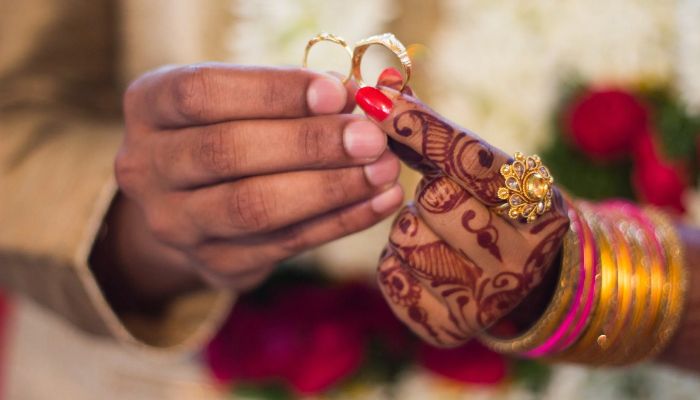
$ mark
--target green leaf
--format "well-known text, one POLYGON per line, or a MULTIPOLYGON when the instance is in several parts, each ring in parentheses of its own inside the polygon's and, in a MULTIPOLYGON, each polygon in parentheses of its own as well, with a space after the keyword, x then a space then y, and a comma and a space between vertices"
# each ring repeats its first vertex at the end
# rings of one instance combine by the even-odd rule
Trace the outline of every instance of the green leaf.
POLYGON ((551 367, 545 364, 533 360, 523 359, 516 359, 512 365, 512 375, 515 381, 529 390, 534 393, 542 392, 547 386, 551 378, 551 367))
POLYGON ((557 185, 561 186, 575 196, 593 200, 600 200, 613 197, 619 197, 633 199, 634 193, 631 183, 631 162, 627 160, 613 163, 604 164, 592 162, 588 157, 572 147, 572 145, 566 142, 561 132, 557 132, 556 136, 549 147, 540 153, 543 161, 555 178, 557 185))
POLYGON ((234 398, 244 400, 290 400, 294 398, 293 394, 290 391, 280 384, 271 383, 265 384, 254 384, 237 384, 233 389, 234 398))

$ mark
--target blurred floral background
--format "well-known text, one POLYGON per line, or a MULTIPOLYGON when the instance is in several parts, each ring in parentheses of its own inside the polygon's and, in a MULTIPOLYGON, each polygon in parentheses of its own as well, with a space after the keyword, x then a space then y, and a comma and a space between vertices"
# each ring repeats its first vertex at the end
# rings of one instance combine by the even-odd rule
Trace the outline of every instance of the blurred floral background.
MULTIPOLYGON (((527 0, 274 0, 121 0, 119 8, 124 59, 121 67, 124 83, 151 68, 168 63, 185 63, 214 60, 248 64, 300 65, 307 39, 325 30, 353 42, 373 34, 391 31, 410 48, 416 66, 411 83, 419 97, 434 109, 508 152, 540 153, 560 183, 573 194, 590 198, 625 197, 656 204, 700 225, 700 195, 697 191, 698 139, 700 132, 700 0, 527 0)), ((391 221, 326 246, 286 265, 265 286, 241 299, 218 336, 195 362, 199 367, 176 369, 181 384, 171 390, 172 398, 286 398, 383 399, 692 399, 700 392, 700 378, 654 364, 623 370, 595 369, 506 359, 474 343, 452 351, 437 350, 419 343, 390 313, 374 286, 374 270, 391 221), (289 308, 304 309, 299 318, 289 319, 289 308)), ((25 363, 40 371, 43 365, 41 341, 30 339, 45 330, 44 322, 18 313, 18 353, 32 353, 25 363)), ((314 48, 312 68, 346 70, 350 62, 329 45, 314 48)), ((393 61, 386 53, 369 53, 365 65, 369 77, 393 61)), ((101 385, 88 362, 71 375, 84 384, 101 385)), ((157 371, 146 369, 128 378, 136 386, 158 383, 157 371)), ((68 330, 59 335, 66 358, 81 345, 68 330)), ((116 366, 127 365, 130 357, 100 349, 98 355, 116 366)), ((419 177, 405 167, 401 178, 409 194, 419 177)))

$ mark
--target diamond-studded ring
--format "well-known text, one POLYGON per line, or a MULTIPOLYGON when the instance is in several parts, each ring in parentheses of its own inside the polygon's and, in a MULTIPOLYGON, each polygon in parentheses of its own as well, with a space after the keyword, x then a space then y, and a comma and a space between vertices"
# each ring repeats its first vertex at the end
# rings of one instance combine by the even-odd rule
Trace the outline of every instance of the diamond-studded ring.
POLYGON ((493 208, 498 212, 516 220, 523 219, 529 223, 535 221, 538 217, 551 209, 552 199, 552 191, 554 180, 549 171, 542 163, 538 155, 525 156, 517 151, 514 155, 513 162, 504 164, 500 169, 500 173, 505 181, 505 186, 498 188, 497 197, 505 202, 493 208))

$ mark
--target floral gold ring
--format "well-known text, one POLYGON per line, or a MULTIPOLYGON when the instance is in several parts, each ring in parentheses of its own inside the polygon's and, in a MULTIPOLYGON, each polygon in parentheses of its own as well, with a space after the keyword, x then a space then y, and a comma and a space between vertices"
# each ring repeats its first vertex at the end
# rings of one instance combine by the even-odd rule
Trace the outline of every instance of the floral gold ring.
POLYGON ((404 78, 401 90, 405 88, 411 76, 412 67, 412 63, 405 46, 391 33, 383 33, 385 34, 375 35, 362 40, 356 43, 352 53, 352 74, 356 81, 360 87, 365 86, 362 76, 361 67, 362 58, 370 46, 375 45, 380 45, 390 50, 398 59, 402 66, 404 74, 404 78))
MULTIPOLYGON (((345 40, 338 36, 328 33, 323 32, 316 35, 309 40, 306 46, 302 65, 305 69, 308 65, 308 59, 311 48, 316 44, 323 41, 331 42, 336 44, 342 47, 348 54, 352 59, 353 55, 353 51, 350 47, 345 40)), ((343 83, 345 83, 353 76, 354 66, 351 66, 350 70, 343 80, 343 83)))
POLYGON ((549 171, 542 163, 538 155, 526 156, 516 151, 513 162, 504 164, 500 169, 500 173, 504 179, 505 185, 497 190, 497 197, 506 202, 494 208, 494 210, 515 220, 524 220, 529 223, 533 222, 540 216, 551 209, 552 201, 552 193, 554 180, 549 171))

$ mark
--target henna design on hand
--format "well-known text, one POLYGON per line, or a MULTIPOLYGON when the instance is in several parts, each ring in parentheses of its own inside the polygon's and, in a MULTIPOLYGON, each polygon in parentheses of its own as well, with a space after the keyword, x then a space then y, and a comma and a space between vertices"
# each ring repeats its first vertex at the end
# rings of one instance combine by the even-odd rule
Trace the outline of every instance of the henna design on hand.
POLYGON ((410 237, 414 237, 418 230, 418 219, 416 215, 408 211, 408 208, 404 208, 399 214, 396 218, 394 225, 399 228, 402 233, 410 237))
POLYGON ((469 191, 484 201, 495 204, 501 201, 497 196, 497 190, 503 183, 503 179, 497 169, 491 168, 495 158, 494 152, 488 145, 477 139, 471 138, 464 132, 457 131, 450 125, 430 114, 419 110, 407 110, 396 116, 393 122, 394 129, 400 136, 409 137, 420 132, 422 139, 422 152, 427 160, 422 161, 432 163, 436 168, 445 172, 448 176, 457 178, 464 182, 469 191), (468 161, 475 159, 479 161, 476 163, 468 161))
POLYGON ((437 176, 441 175, 440 171, 433 165, 427 161, 423 156, 409 147, 389 137, 388 142, 388 146, 394 154, 398 156, 403 162, 411 168, 428 177, 431 176, 437 176))
POLYGON ((498 230, 494 226, 492 221, 493 217, 493 213, 488 213, 488 221, 484 226, 477 228, 470 227, 470 222, 478 216, 475 211, 470 209, 464 212, 461 222, 463 227, 468 231, 475 234, 479 246, 488 250, 490 254, 494 256, 498 261, 502 261, 500 250, 497 244, 499 236, 498 230))
POLYGON ((555 188, 552 211, 532 226, 504 220, 488 208, 501 202, 497 195, 498 188, 505 184, 497 166, 510 160, 508 156, 469 133, 458 129, 427 111, 422 111, 413 107, 397 113, 391 123, 396 134, 389 144, 400 158, 424 174, 416 195, 421 214, 411 206, 405 207, 395 220, 387 251, 391 259, 381 265, 379 280, 389 301, 406 321, 433 342, 453 344, 464 342, 477 332, 487 328, 515 308, 543 278, 557 254, 569 222, 561 195, 555 188), (445 235, 461 235, 466 231, 476 236, 474 241, 454 248, 444 239, 445 235), (485 206, 467 203, 473 197, 485 206), (508 248, 504 247, 503 240, 508 240, 508 248), (442 237, 430 228, 435 228, 442 237))
POLYGON ((428 313, 424 308, 419 305, 423 290, 417 278, 411 275, 395 256, 390 248, 386 248, 384 254, 384 261, 389 260, 393 260, 392 264, 388 267, 381 269, 379 275, 379 282, 385 289, 385 293, 389 301, 395 304, 406 308, 407 314, 412 321, 422 327, 431 338, 437 343, 442 343, 437 332, 428 322, 428 313))
MULTIPOLYGON (((431 229, 407 206, 397 218, 389 244, 390 252, 404 267, 407 273, 441 296, 446 305, 450 324, 430 328, 433 333, 443 333, 455 340, 468 338, 476 332, 487 328, 514 308, 542 279, 548 267, 558 252, 560 241, 568 226, 566 219, 559 216, 552 219, 562 222, 557 228, 552 230, 535 245, 521 264, 504 265, 499 248, 494 255, 502 265, 503 270, 490 275, 463 251, 454 249, 441 239, 420 243, 414 243, 420 232, 431 229)), ((487 223, 478 228, 473 226, 476 215, 474 209, 463 212, 463 228, 483 238, 477 243, 491 252, 490 247, 496 243, 500 235, 493 221, 493 214, 489 213, 487 223)), ((394 295, 389 294, 393 303, 407 308, 412 306, 394 295)), ((416 309, 410 313, 415 317, 421 315, 416 309)), ((382 283, 387 287, 391 282, 385 279, 382 283)), ((396 287, 404 288, 403 280, 401 284, 396 287)))
POLYGON ((505 271, 498 274, 490 281, 484 281, 479 291, 477 322, 484 328, 489 326, 513 309, 536 285, 540 283, 548 267, 554 259, 559 250, 559 245, 563 236, 568 228, 568 224, 563 224, 550 233, 534 247, 523 266, 522 273, 517 273, 505 271))
POLYGON ((394 242, 389 243, 401 260, 410 265, 414 274, 424 279, 431 281, 433 286, 437 287, 444 284, 456 284, 469 288, 473 293, 478 278, 483 274, 483 270, 470 261, 455 253, 451 247, 442 240, 416 246, 401 246, 394 242))
POLYGON ((429 180, 423 179, 417 189, 418 193, 417 197, 420 205, 426 210, 436 214, 447 213, 460 205, 470 198, 471 196, 453 181, 447 178, 441 176, 429 180))

